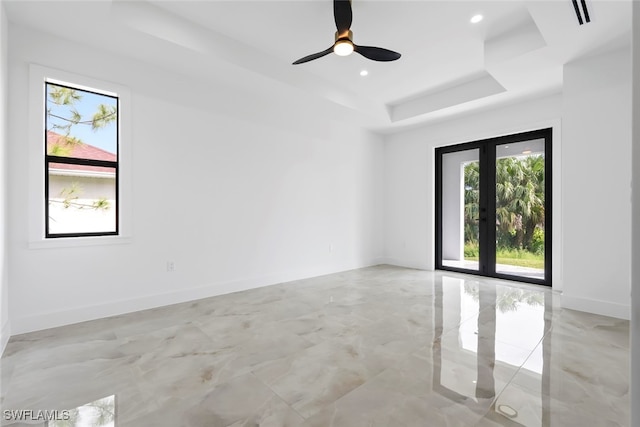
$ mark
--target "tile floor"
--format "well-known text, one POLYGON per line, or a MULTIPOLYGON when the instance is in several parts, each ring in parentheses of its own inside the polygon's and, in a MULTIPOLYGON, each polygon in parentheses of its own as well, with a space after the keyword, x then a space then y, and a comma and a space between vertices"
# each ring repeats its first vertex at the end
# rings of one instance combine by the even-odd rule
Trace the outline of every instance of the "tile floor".
MULTIPOLYGON (((24 423, 26 416, 43 419, 55 409, 57 418, 72 417, 77 425, 156 426, 307 426, 394 426, 628 426, 629 413, 629 325, 626 321, 562 309, 558 296, 546 288, 441 272, 428 272, 385 266, 378 266, 252 290, 13 337, 0 361, 2 425, 46 425, 45 421, 24 423), (21 424, 10 420, 12 410, 33 410, 23 414, 21 424)), ((55 421, 48 426, 69 425, 55 421)))

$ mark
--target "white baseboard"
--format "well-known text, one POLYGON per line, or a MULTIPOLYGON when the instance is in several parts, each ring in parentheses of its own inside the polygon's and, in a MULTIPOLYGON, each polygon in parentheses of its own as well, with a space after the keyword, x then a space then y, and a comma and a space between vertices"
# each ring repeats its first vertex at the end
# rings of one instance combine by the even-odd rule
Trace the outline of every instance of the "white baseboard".
POLYGON ((0 329, 0 358, 4 352, 5 349, 10 338, 11 334, 10 322, 8 320, 0 329))
POLYGON ((626 305, 604 301, 578 297, 562 295, 561 299, 563 308, 565 308, 612 317, 626 320, 630 320, 631 309, 630 305, 626 305))
POLYGON ((407 268, 422 270, 433 271, 433 268, 427 262, 415 261, 407 261, 389 257, 380 257, 375 260, 377 264, 383 264, 407 268))
POLYGON ((12 323, 12 331, 14 335, 67 325, 154 308, 216 296, 282 283, 362 268, 377 264, 374 262, 369 262, 364 265, 347 265, 326 267, 302 271, 292 271, 258 277, 240 279, 184 289, 178 291, 104 303, 16 318, 11 319, 12 323))

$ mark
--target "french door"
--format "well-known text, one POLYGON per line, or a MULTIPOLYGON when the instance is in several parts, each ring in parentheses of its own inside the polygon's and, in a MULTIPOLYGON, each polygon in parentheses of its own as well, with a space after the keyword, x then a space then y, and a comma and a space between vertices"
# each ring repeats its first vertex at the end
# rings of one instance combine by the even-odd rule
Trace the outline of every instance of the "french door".
POLYGON ((436 148, 436 268, 441 269, 547 285, 551 286, 551 169, 551 157, 552 129, 549 128, 444 147, 436 148))

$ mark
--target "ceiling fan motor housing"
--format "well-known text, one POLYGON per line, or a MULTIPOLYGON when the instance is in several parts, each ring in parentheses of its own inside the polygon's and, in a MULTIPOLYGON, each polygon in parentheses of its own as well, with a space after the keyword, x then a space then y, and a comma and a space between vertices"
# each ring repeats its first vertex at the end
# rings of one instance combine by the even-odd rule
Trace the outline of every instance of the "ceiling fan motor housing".
POLYGON ((351 30, 347 30, 347 32, 345 33, 341 33, 338 31, 336 31, 335 36, 335 42, 337 42, 341 40, 347 40, 352 41, 353 39, 353 33, 351 30))

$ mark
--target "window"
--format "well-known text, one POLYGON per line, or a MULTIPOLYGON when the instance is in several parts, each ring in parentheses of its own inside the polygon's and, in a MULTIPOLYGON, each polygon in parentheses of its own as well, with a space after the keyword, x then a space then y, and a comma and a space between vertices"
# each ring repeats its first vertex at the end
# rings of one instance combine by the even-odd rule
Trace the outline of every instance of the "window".
POLYGON ((27 205, 26 218, 28 225, 28 248, 35 249, 120 244, 131 244, 133 227, 132 168, 131 95, 129 88, 117 83, 30 63, 29 69, 28 128, 28 179, 24 182, 27 205))
POLYGON ((45 81, 45 183, 44 187, 45 207, 45 234, 46 238, 118 235, 118 95, 79 87, 65 83, 45 81))

